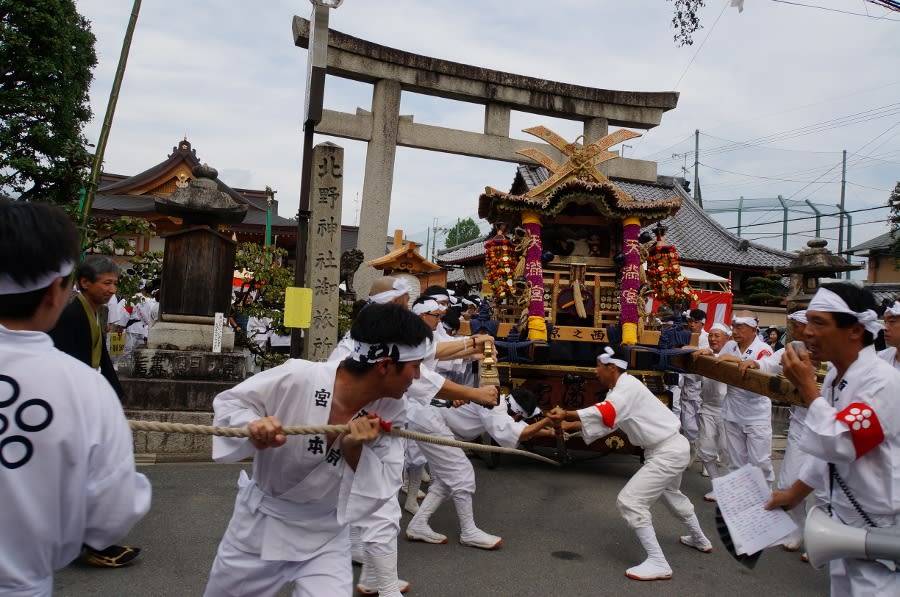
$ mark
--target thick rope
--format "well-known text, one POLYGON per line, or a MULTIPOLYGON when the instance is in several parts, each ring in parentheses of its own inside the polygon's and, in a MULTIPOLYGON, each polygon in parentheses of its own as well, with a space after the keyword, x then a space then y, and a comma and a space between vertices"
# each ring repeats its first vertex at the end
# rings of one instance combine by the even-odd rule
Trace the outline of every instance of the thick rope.
MULTIPOLYGON (((394 427, 390 430, 391 435, 421 442, 436 444, 483 452, 489 452, 522 456, 557 466, 561 466, 559 462, 546 457, 523 450, 466 442, 438 437, 394 427)), ((249 429, 245 428, 233 428, 191 424, 169 423, 150 421, 129 420, 129 425, 133 431, 144 431, 174 433, 181 433, 230 437, 250 437, 249 429)), ((319 426, 289 426, 283 427, 283 434, 288 435, 312 435, 345 433, 349 431, 349 425, 321 425, 319 426)))

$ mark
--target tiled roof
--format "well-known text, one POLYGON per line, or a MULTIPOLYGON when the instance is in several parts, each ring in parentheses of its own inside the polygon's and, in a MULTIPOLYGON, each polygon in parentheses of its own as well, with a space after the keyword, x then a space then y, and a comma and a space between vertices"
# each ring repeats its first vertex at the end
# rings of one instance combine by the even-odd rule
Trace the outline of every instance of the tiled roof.
POLYGON ((676 246, 683 262, 724 266, 758 268, 786 267, 796 254, 775 249, 742 239, 726 229, 694 202, 677 180, 669 178, 674 187, 685 198, 680 209, 675 215, 661 221, 667 227, 666 240, 676 246))
POLYGON ((891 300, 900 300, 900 283, 877 283, 875 284, 865 284, 864 287, 872 292, 875 296, 877 303, 880 304, 886 299, 891 300))
MULTIPOLYGON (((675 195, 682 197, 681 208, 673 215, 661 221, 667 226, 666 239, 677 247, 682 261, 690 264, 759 269, 770 269, 787 266, 796 254, 778 250, 742 239, 725 229, 693 201, 677 179, 661 176, 657 184, 615 179, 612 181, 635 200, 649 202, 668 199, 675 195)), ((436 260, 441 265, 461 264, 482 259, 486 237, 481 238, 438 252, 436 260)), ((533 188, 547 179, 548 171, 542 167, 530 165, 518 165, 514 189, 518 183, 524 183, 526 190, 533 188)))
MULTIPOLYGON (((98 193, 95 197, 92 210, 111 212, 115 215, 143 215, 156 213, 154 201, 157 196, 149 195, 110 195, 98 193)), ((266 212, 249 209, 242 223, 245 224, 266 226, 266 212)), ((295 228, 298 222, 272 214, 272 227, 288 227, 295 228)))
POLYGON ((476 259, 480 259, 484 253, 484 243, 487 239, 489 235, 484 235, 477 238, 455 246, 437 251, 436 260, 440 265, 451 265, 464 263, 476 259))
POLYGON ((618 179, 613 183, 609 180, 596 180, 591 177, 569 173, 539 194, 530 197, 527 193, 549 179, 550 174, 546 167, 521 163, 517 168, 517 174, 509 193, 488 187, 478 200, 478 216, 494 221, 505 218, 508 212, 535 211, 544 216, 557 214, 572 201, 595 203, 601 211, 615 218, 623 218, 629 215, 639 215, 646 221, 656 221, 670 214, 679 208, 684 198, 669 185, 636 182, 618 179))
POLYGON ((847 249, 845 253, 854 254, 858 254, 861 256, 866 256, 873 250, 881 250, 889 248, 893 244, 894 240, 891 236, 890 231, 864 242, 847 249))

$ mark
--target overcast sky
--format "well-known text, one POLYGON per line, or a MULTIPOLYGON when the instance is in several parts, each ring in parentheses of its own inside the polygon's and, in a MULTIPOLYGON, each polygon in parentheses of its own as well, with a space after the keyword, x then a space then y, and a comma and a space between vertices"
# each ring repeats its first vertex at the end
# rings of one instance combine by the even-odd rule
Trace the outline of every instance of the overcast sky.
MULTIPOLYGON (((694 176, 694 130, 700 129, 700 176, 705 206, 717 206, 716 201, 781 197, 833 206, 840 202, 841 150, 849 152, 845 206, 850 211, 884 206, 900 175, 900 14, 860 0, 799 1, 807 6, 769 0, 747 0, 741 13, 726 0, 707 0, 693 46, 678 47, 673 40, 672 3, 664 0, 347 0, 330 14, 330 28, 370 41, 427 56, 567 83, 616 90, 680 92, 678 107, 664 114, 661 125, 627 144, 625 156, 658 161, 660 174, 694 176)), ((302 140, 301 126, 307 51, 292 44, 292 15, 311 16, 309 0, 145 0, 141 10, 106 152, 105 171, 131 175, 163 160, 186 134, 201 160, 215 167, 226 184, 242 188, 275 188, 282 216, 293 217, 298 205, 302 140)), ((515 172, 512 164, 399 148, 397 157, 388 234, 401 227, 409 237, 424 243, 429 228, 453 226, 458 218, 477 217, 477 198, 486 185, 508 190, 515 172)), ((94 119, 85 132, 92 143, 98 138, 132 3, 127 0, 77 0, 78 10, 92 22, 99 62, 91 92, 94 119)), ((414 115, 416 122, 479 131, 483 121, 482 107, 404 93, 400 113, 414 115)), ((333 141, 345 148, 344 224, 357 224, 363 181, 365 147, 363 143, 317 135, 316 142, 333 141)), ((324 107, 347 112, 370 107, 372 86, 328 77, 324 107)), ((781 211, 744 213, 742 236, 781 249, 780 225, 781 211)), ((887 209, 853 212, 852 245, 887 231, 887 209)), ((512 136, 529 139, 520 129, 542 123, 570 140, 582 133, 578 124, 513 113, 512 136)), ((793 213, 788 249, 802 248, 813 235, 815 220, 793 213)), ((822 233, 833 250, 837 244, 837 218, 822 218, 822 233)), ((737 223, 733 213, 716 216, 729 227, 737 223)))

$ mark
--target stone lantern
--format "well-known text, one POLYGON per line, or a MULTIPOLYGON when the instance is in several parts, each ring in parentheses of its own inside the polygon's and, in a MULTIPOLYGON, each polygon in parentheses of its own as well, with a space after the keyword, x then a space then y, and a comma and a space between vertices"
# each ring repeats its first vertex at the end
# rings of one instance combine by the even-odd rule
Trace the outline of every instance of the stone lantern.
POLYGON ((789 293, 787 297, 787 309, 790 313, 795 307, 805 308, 819 287, 819 278, 837 278, 842 273, 862 269, 862 265, 854 265, 826 249, 827 241, 818 237, 807 242, 807 249, 800 251, 794 259, 785 267, 775 268, 776 273, 791 275, 791 283, 789 293))
POLYGON ((248 206, 237 203, 226 193, 218 190, 217 171, 205 164, 193 168, 194 179, 168 197, 156 197, 155 204, 157 212, 183 219, 182 228, 164 236, 165 244, 160 292, 160 320, 149 329, 147 348, 136 352, 132 372, 135 377, 183 379, 242 379, 245 371, 243 354, 234 353, 234 332, 224 325, 221 332, 221 353, 213 353, 216 313, 223 313, 227 318, 231 305, 232 283, 237 243, 228 236, 214 229, 217 225, 243 222, 248 206))

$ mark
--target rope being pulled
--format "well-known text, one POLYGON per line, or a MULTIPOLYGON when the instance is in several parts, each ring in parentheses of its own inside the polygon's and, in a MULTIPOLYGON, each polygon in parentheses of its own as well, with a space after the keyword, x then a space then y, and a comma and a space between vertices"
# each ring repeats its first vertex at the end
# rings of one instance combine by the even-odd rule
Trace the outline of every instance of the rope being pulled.
MULTIPOLYGON (((415 441, 468 449, 475 451, 517 455, 547 463, 556 466, 561 466, 558 462, 549 458, 527 451, 490 445, 479 444, 431 436, 426 434, 407 430, 396 427, 392 427, 388 433, 394 436, 407 438, 415 441)), ((140 431, 210 435, 229 437, 250 437, 249 430, 244 428, 219 427, 193 424, 168 423, 153 421, 128 420, 129 424, 133 431, 140 431)), ((349 431, 349 425, 322 425, 318 426, 283 426, 283 434, 288 435, 312 435, 345 433, 349 431)))

